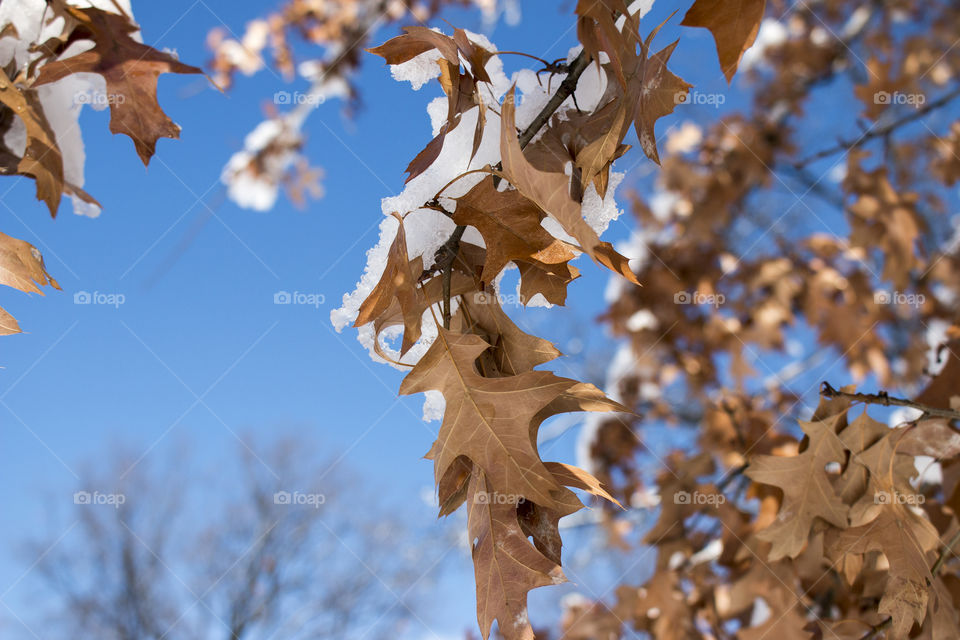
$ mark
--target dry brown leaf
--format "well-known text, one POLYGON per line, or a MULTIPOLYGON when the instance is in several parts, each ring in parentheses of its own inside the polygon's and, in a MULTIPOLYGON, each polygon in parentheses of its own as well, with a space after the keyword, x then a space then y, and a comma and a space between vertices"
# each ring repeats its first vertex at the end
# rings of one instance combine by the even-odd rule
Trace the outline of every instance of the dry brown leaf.
POLYGON ((754 42, 764 15, 766 0, 697 0, 685 16, 681 24, 685 26, 708 28, 714 36, 721 68, 729 84, 732 80, 743 54, 754 42))
POLYGON ((758 533, 758 537, 772 544, 769 560, 774 561, 787 557, 794 558, 799 555, 806 543, 815 520, 819 518, 839 528, 846 528, 848 508, 837 495, 825 470, 825 466, 832 462, 841 463, 846 460, 843 445, 834 430, 835 426, 832 420, 799 423, 809 439, 806 449, 798 455, 790 457, 778 456, 754 456, 745 474, 756 482, 778 487, 783 493, 783 499, 776 522, 758 533))
POLYGON ((673 112, 677 105, 683 102, 692 86, 668 70, 667 64, 678 43, 674 42, 647 59, 639 59, 637 72, 631 80, 631 85, 627 95, 636 99, 633 116, 638 139, 644 152, 650 159, 659 164, 660 160, 656 142, 655 124, 658 119, 673 112))
MULTIPOLYGON (((12 287, 27 293, 43 293, 39 286, 49 285, 59 290, 61 286, 48 274, 41 254, 34 246, 22 240, 0 233, 0 284, 12 287)), ((0 335, 10 335, 21 332, 19 325, 11 314, 0 308, 0 335)))
POLYGON ((473 226, 482 234, 487 249, 486 260, 481 278, 484 283, 491 283, 509 262, 521 259, 551 265, 562 265, 575 257, 575 253, 564 243, 553 237, 541 224, 544 214, 540 208, 515 189, 499 191, 495 185, 493 177, 487 177, 458 199, 453 218, 458 225, 473 226))
POLYGON ((458 47, 456 42, 451 38, 426 27, 418 26, 410 26, 404 28, 405 33, 389 40, 382 45, 366 50, 369 52, 384 58, 387 64, 394 65, 401 64, 408 61, 421 54, 433 49, 437 49, 447 61, 454 65, 459 65, 458 47))
POLYGON ((562 354, 550 341, 525 333, 504 312, 499 303, 498 298, 494 293, 476 293, 471 296, 464 296, 460 310, 452 323, 453 328, 461 332, 477 335, 493 346, 483 356, 491 358, 491 367, 484 366, 484 360, 480 362, 481 371, 488 377, 512 376, 531 371, 537 366, 553 360, 562 354))
POLYGON ((581 206, 569 196, 570 178, 564 174, 540 171, 531 165, 524 156, 516 133, 515 118, 515 88, 512 88, 502 106, 501 151, 504 175, 525 196, 558 221, 571 236, 577 239, 582 249, 598 263, 620 274, 635 284, 639 284, 625 257, 616 252, 609 243, 601 241, 595 232, 582 217, 581 206))
POLYGON ((398 221, 397 234, 389 250, 384 271, 378 283, 361 305, 354 326, 361 326, 376 320, 385 314, 395 299, 398 303, 403 317, 404 330, 401 351, 402 356, 420 338, 422 315, 427 305, 423 294, 418 286, 417 278, 422 271, 422 258, 418 256, 413 262, 409 259, 402 217, 393 213, 398 221))
POLYGON ((568 284, 580 276, 580 272, 576 267, 565 263, 553 265, 527 260, 517 260, 516 264, 521 274, 520 287, 520 297, 523 304, 528 304, 535 295, 540 294, 551 304, 565 305, 568 284))
POLYGON ((913 513, 904 505, 892 502, 880 505, 877 517, 869 523, 840 532, 833 543, 835 549, 844 554, 865 554, 871 551, 880 551, 885 555, 889 566, 889 574, 878 609, 880 613, 891 616, 893 620, 892 631, 894 639, 906 638, 914 622, 922 623, 926 615, 931 579, 929 553, 940 544, 936 529, 927 521, 913 513))
POLYGON ((62 158, 54 133, 49 124, 34 90, 27 88, 18 88, 0 68, 0 101, 21 119, 26 126, 27 142, 24 154, 17 164, 17 173, 33 177, 36 183, 36 197, 47 204, 51 217, 56 215, 64 188, 64 178, 62 158))
POLYGON ((478 467, 474 467, 467 493, 469 507, 468 527, 475 570, 478 620, 483 637, 488 639, 494 619, 498 621, 500 633, 508 640, 533 640, 534 636, 527 614, 527 594, 531 589, 566 582, 561 567, 542 554, 528 541, 517 520, 517 506, 512 503, 504 504, 488 498, 496 490, 478 467))
POLYGON ((558 507, 552 493, 562 487, 543 464, 529 434, 529 425, 534 416, 559 395, 577 384, 574 380, 560 378, 549 372, 533 371, 503 378, 484 378, 477 372, 475 360, 491 346, 478 336, 459 334, 439 328, 439 335, 431 347, 402 383, 400 393, 404 395, 432 390, 441 390, 446 400, 445 416, 438 437, 427 457, 435 460, 435 477, 438 483, 458 456, 464 455, 485 472, 488 483, 501 493, 519 495, 550 508, 558 507))
POLYGON ((180 127, 170 120, 160 107, 157 100, 157 83, 159 75, 164 73, 201 74, 201 69, 179 62, 175 57, 134 40, 130 35, 140 30, 127 17, 95 8, 66 7, 68 11, 79 23, 70 35, 70 42, 90 39, 96 44, 93 48, 65 59, 51 62, 41 67, 35 86, 52 83, 72 74, 88 72, 100 74, 106 81, 111 115, 110 132, 126 134, 133 140, 138 154, 146 166, 155 151, 159 137, 179 138, 180 127))

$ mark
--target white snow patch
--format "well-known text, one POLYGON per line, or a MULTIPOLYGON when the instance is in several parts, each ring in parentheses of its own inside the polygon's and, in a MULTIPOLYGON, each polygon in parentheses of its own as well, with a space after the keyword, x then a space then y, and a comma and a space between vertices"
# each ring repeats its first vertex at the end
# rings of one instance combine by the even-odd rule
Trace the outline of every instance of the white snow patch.
POLYGON ((754 627, 762 625, 771 617, 772 612, 769 606, 764 599, 760 597, 755 598, 749 627, 754 627))
POLYGON ((656 329, 659 325, 658 320, 650 310, 646 309, 641 309, 632 314, 626 323, 626 327, 629 331, 634 332, 656 329))
POLYGON ((413 90, 418 90, 433 79, 439 77, 442 69, 438 63, 444 56, 436 49, 431 49, 399 65, 390 65, 391 74, 394 79, 401 82, 405 81, 410 82, 413 90))
POLYGON ((945 366, 949 352, 945 350, 938 349, 948 341, 947 332, 952 323, 942 319, 936 318, 929 322, 926 332, 926 338, 928 346, 927 358, 928 362, 927 367, 931 377, 939 374, 945 366))
POLYGON ((754 44, 744 53, 739 66, 740 70, 747 70, 765 64, 765 56, 768 50, 784 43, 788 38, 787 28, 780 21, 770 18, 765 18, 762 22, 754 44))
POLYGON ((937 485, 943 482, 942 468, 939 462, 933 456, 915 456, 914 461, 915 468, 918 472, 918 477, 916 481, 917 486, 926 484, 931 485, 937 485))
POLYGON ((594 184, 590 183, 585 190, 582 202, 582 214, 587 223, 591 226, 598 235, 602 235, 607 229, 611 221, 616 220, 623 212, 617 205, 615 198, 615 191, 625 177, 625 173, 610 171, 608 186, 605 196, 601 199, 594 184))
POLYGON ((703 563, 711 562, 719 558, 723 550, 723 542, 719 539, 714 539, 702 549, 690 557, 689 563, 693 566, 703 563))

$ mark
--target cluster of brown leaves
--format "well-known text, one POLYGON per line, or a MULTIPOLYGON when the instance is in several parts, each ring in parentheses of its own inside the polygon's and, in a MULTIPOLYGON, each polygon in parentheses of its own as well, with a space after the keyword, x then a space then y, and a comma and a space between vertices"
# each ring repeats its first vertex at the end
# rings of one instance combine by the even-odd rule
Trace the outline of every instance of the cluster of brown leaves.
MULTIPOLYGON (((35 181, 37 198, 46 204, 52 217, 56 215, 63 194, 73 195, 96 205, 97 200, 64 178, 63 150, 48 119, 38 90, 75 74, 98 74, 104 79, 111 113, 110 131, 130 136, 145 166, 154 153, 157 141, 160 137, 178 138, 180 129, 161 109, 157 101, 157 79, 161 73, 201 73, 200 69, 182 63, 169 54, 143 44, 133 37, 140 29, 130 16, 92 7, 81 8, 70 5, 64 0, 49 0, 41 21, 45 26, 62 21, 62 31, 43 42, 31 42, 25 63, 13 56, 6 68, 0 70, 0 140, 19 119, 26 128, 25 150, 18 152, 0 141, 0 174, 27 176, 35 181), (77 44, 90 44, 84 51, 76 54, 77 44)), ((0 282, 27 292, 41 292, 34 283, 59 286, 46 272, 39 251, 28 243, 0 234, 3 247, 0 257, 0 282)), ((0 335, 20 332, 17 322, 0 307, 0 335)), ((30 34, 17 34, 14 24, 3 25, 1 38, 19 39, 30 34)))
MULTIPOLYGON (((455 210, 449 213, 439 198, 422 205, 446 213, 459 227, 436 256, 410 255, 405 239, 403 215, 395 214, 400 225, 380 281, 360 308, 356 326, 372 324, 378 337, 389 328, 403 327, 401 356, 421 338, 424 319, 437 323, 438 337, 404 380, 400 393, 440 391, 447 407, 439 434, 427 457, 434 461, 441 516, 466 503, 477 585, 478 621, 485 638, 496 619, 500 633, 508 639, 533 638, 525 606, 530 589, 563 581, 558 520, 583 506, 569 488, 577 488, 615 502, 598 481, 584 471, 563 464, 541 460, 536 444, 539 427, 548 417, 571 411, 627 411, 593 386, 535 369, 560 355, 551 343, 521 331, 500 308, 493 282, 510 262, 520 268, 520 293, 524 301, 539 293, 555 305, 564 303, 567 286, 579 273, 569 262, 581 252, 633 285, 639 283, 626 258, 603 241, 583 217, 582 200, 591 183, 601 195, 606 192, 611 164, 630 147, 623 141, 633 128, 646 156, 659 163, 654 127, 659 118, 672 112, 691 86, 666 68, 677 42, 653 53, 652 42, 662 25, 641 38, 639 20, 629 13, 626 1, 583 1, 577 4, 578 33, 585 51, 565 68, 566 76, 553 99, 525 131, 517 131, 513 90, 500 105, 485 105, 481 86, 490 80, 484 67, 492 55, 457 28, 451 37, 417 26, 371 51, 398 65, 431 50, 439 51, 440 83, 448 99, 447 123, 407 168, 412 180, 435 162, 447 136, 471 109, 478 109, 473 149, 475 154, 486 126, 488 109, 500 117, 500 163, 464 195, 456 198, 455 210), (567 110, 562 117, 553 114, 589 65, 596 65, 608 77, 607 89, 593 112, 567 110), (549 216, 576 244, 554 237, 542 223, 549 216), (464 229, 474 227, 483 238, 484 248, 461 240, 464 229)), ((693 10, 687 24, 713 29, 724 65, 733 68, 757 32, 735 33, 732 45, 721 21, 703 21, 693 10)))
MULTIPOLYGON (((636 355, 633 370, 617 382, 619 398, 643 415, 643 420, 612 418, 602 424, 591 447, 598 478, 625 504, 654 490, 662 501, 659 519, 638 543, 658 548, 655 575, 643 586, 621 586, 616 604, 576 605, 565 614, 565 638, 619 638, 625 622, 658 638, 956 638, 960 627, 958 456, 957 406, 960 273, 950 207, 960 165, 956 105, 960 57, 954 46, 960 13, 954 3, 828 3, 798 6, 771 1, 769 15, 782 21, 784 38, 766 46, 762 63, 749 70, 754 104, 699 125, 688 124, 671 135, 654 196, 634 195, 634 211, 650 256, 636 272, 643 288, 621 288, 605 319, 636 355), (828 394, 812 416, 801 414, 804 396, 816 388, 819 374, 901 390, 924 415, 892 429, 858 410, 848 413, 850 399, 828 394), (644 444, 643 429, 663 426, 692 446, 671 455, 654 483, 644 475, 647 462, 658 465, 644 444), (931 456, 943 475, 917 474, 916 456, 931 456), (673 500, 681 492, 704 498, 700 505, 673 500)), ((713 29, 722 62, 725 36, 730 60, 737 60, 732 33, 752 31, 740 23, 736 29, 713 29)), ((608 529, 619 545, 632 544, 613 511, 608 529)), ((859 399, 883 405, 890 399, 882 394, 859 399)))
MULTIPOLYGON (((952 462, 960 455, 960 434, 943 419, 922 419, 893 430, 862 412, 850 418, 850 399, 824 399, 809 421, 801 421, 802 438, 768 437, 756 445, 745 468, 747 498, 759 500, 759 509, 726 498, 716 485, 700 480, 716 473, 711 454, 673 455, 657 482, 663 505, 657 522, 643 539, 659 552, 654 575, 643 587, 619 586, 616 604, 566 612, 565 638, 617 637, 622 624, 652 632, 656 638, 723 638, 734 623, 738 638, 778 637, 855 639, 886 629, 891 637, 954 638, 960 619, 956 608, 960 579, 944 564, 958 544, 954 497, 944 505, 936 500, 936 487, 925 485, 915 488, 915 456, 925 455, 952 462), (711 539, 721 542, 721 551, 707 562, 696 555, 711 539), (618 630, 605 636, 597 633, 601 628, 618 630), (757 623, 757 610, 765 613, 757 623)), ((716 429, 737 430, 746 414, 729 412, 711 417, 716 429)), ((951 474, 946 492, 953 496, 958 478, 951 474)), ((742 468, 723 478, 735 478, 742 468)))

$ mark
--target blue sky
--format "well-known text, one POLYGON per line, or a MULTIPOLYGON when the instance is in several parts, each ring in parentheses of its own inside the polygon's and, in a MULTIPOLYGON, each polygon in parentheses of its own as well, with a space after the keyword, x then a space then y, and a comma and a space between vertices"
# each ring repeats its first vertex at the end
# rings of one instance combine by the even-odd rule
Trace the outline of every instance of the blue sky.
MULTIPOLYGON (((0 352, 0 484, 6 488, 0 542, 0 590, 10 607, 25 606, 21 577, 35 559, 23 555, 18 544, 43 526, 47 513, 61 507, 40 496, 69 503, 84 462, 106 460, 117 443, 148 456, 187 442, 200 464, 213 464, 246 433, 268 440, 276 434, 296 435, 337 454, 376 491, 410 507, 411 518, 434 518, 421 493, 432 488, 432 464, 422 459, 439 425, 420 421, 422 398, 396 398, 401 373, 371 362, 350 331, 335 334, 328 315, 360 277, 367 249, 376 243, 381 198, 401 190, 407 163, 431 137, 425 105, 440 90, 432 84, 418 92, 392 80, 379 58, 368 56, 360 75, 364 106, 354 120, 345 119, 337 102, 324 105, 308 121, 308 156, 325 170, 325 197, 300 211, 281 198, 273 212, 255 214, 223 201, 219 175, 224 162, 262 117, 261 107, 277 90, 305 88, 305 82, 287 84, 268 72, 239 80, 227 94, 218 93, 198 77, 161 76, 160 104, 182 128, 180 141, 163 140, 145 172, 128 138, 109 134, 107 112, 86 112, 82 121, 87 152, 86 189, 103 203, 104 213, 96 220, 73 216, 67 203, 52 221, 29 181, 7 178, 0 183, 4 232, 37 245, 64 291, 45 290, 45 297, 0 290, 0 303, 18 319, 25 333, 1 340, 0 352), (274 305, 272 296, 280 290, 324 295, 326 303, 318 307, 274 305), (124 296, 121 306, 73 304, 76 292, 124 296), (192 244, 167 270, 163 268, 192 228, 200 228, 192 244)), ((147 43, 177 50, 183 61, 199 65, 210 59, 204 43, 208 30, 223 25, 236 34, 264 9, 264 2, 176 1, 133 4, 147 43)), ((610 353, 593 318, 602 311, 606 275, 583 263, 584 277, 572 287, 571 310, 511 310, 522 323, 557 341, 562 350, 575 351, 571 339, 586 339, 602 360, 610 353)), ((498 25, 488 35, 502 49, 519 49, 550 59, 563 57, 575 41, 571 6, 549 2, 524 2, 524 21, 517 27, 498 25)), ((725 91, 707 31, 685 29, 674 69, 702 91, 725 91)), ((459 576, 444 615, 431 625, 454 634, 475 624, 469 557, 454 558, 459 576)), ((632 170, 622 190, 648 179, 653 166, 634 149, 617 167, 632 170)), ((479 15, 461 10, 446 15, 454 24, 482 32, 479 15)), ((544 457, 572 461, 572 435, 556 442, 544 457)), ((631 224, 628 216, 611 228, 609 240, 626 238, 631 224)), ((657 40, 661 47, 679 34, 676 18, 657 40)), ((661 6, 645 21, 649 29, 667 15, 661 6)), ((661 135, 675 118, 665 118, 657 128, 661 135)), ((375 39, 384 40, 397 32, 389 27, 375 39)))

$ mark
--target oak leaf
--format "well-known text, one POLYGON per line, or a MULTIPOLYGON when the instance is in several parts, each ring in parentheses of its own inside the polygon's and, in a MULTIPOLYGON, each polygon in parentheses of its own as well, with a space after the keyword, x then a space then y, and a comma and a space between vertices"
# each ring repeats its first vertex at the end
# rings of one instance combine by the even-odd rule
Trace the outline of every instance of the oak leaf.
POLYGON ((464 296, 459 310, 451 325, 460 332, 478 335, 492 346, 483 356, 491 359, 489 368, 483 366, 484 360, 480 359, 481 371, 488 377, 512 376, 531 371, 537 366, 553 360, 561 355, 560 351, 549 341, 529 334, 521 330, 503 310, 498 301, 498 297, 492 292, 464 296))
MULTIPOLYGON (((0 284, 12 287, 27 293, 43 293, 39 286, 48 285, 60 290, 59 284, 48 274, 41 254, 34 246, 22 240, 0 233, 0 284)), ((11 315, 0 306, 0 335, 9 335, 21 332, 19 325, 11 315)))
POLYGON ((459 65, 458 47, 456 42, 449 37, 426 27, 418 26, 404 27, 404 33, 389 40, 378 47, 367 49, 368 52, 383 57, 387 64, 396 65, 406 62, 421 54, 436 48, 449 63, 459 65))
POLYGON ((868 488, 870 476, 870 470, 866 462, 861 456, 883 438, 889 435, 890 430, 887 426, 871 418, 865 411, 848 426, 841 431, 839 436, 844 446, 851 454, 851 459, 835 484, 835 486, 845 504, 852 504, 862 497, 868 488))
POLYGON ((27 141, 23 157, 18 159, 14 157, 9 160, 17 160, 16 173, 33 177, 36 183, 36 197, 47 204, 51 216, 55 216, 65 187, 62 156, 53 131, 47 119, 34 89, 17 87, 0 68, 0 101, 22 120, 26 128, 27 141))
POLYGON ((477 372, 475 360, 491 346, 477 335, 458 334, 439 327, 439 335, 427 352, 401 384, 400 394, 405 395, 432 390, 442 391, 446 401, 445 415, 438 437, 427 456, 435 461, 435 479, 439 482, 458 456, 465 455, 483 470, 489 482, 497 491, 519 495, 548 507, 558 506, 551 493, 562 487, 544 465, 529 435, 529 425, 535 414, 560 394, 577 384, 574 380, 560 378, 549 372, 533 371, 501 378, 485 378, 477 372))
POLYGON ((756 482, 778 487, 784 494, 777 521, 757 534, 760 539, 772 543, 769 559, 775 561, 784 557, 795 558, 804 548, 815 520, 819 518, 839 528, 847 527, 848 508, 836 493, 824 468, 830 462, 841 463, 845 461, 845 450, 835 431, 833 419, 824 421, 799 422, 808 437, 807 448, 797 455, 790 457, 762 455, 753 457, 745 474, 756 482))
MULTIPOLYGON (((691 85, 671 72, 666 66, 678 43, 676 41, 648 58, 641 57, 637 60, 638 68, 631 79, 627 94, 629 103, 634 104, 633 121, 641 148, 650 159, 659 164, 660 160, 656 142, 655 124, 658 119, 673 112, 677 105, 681 104, 685 101, 691 85)), ((644 47, 646 51, 653 36, 652 34, 644 47)))
POLYGON ((568 284, 580 276, 579 269, 567 263, 563 263, 552 265, 530 260, 516 260, 515 262, 521 274, 519 295, 523 304, 528 304, 535 295, 540 294, 549 304, 565 305, 568 284))
POLYGON ((159 137, 179 138, 180 129, 161 109, 157 100, 157 83, 159 75, 165 73, 196 74, 202 73, 201 69, 179 62, 174 56, 138 42, 130 36, 140 29, 125 16, 95 8, 78 8, 69 6, 65 9, 77 20, 78 25, 71 34, 70 41, 91 40, 96 44, 93 48, 65 59, 50 62, 41 67, 34 86, 52 83, 72 74, 88 72, 102 75, 106 82, 111 114, 110 132, 126 134, 131 138, 142 161, 146 166, 155 151, 159 137))
POLYGON ((721 67, 728 83, 732 81, 744 52, 752 45, 756 38, 765 10, 766 0, 697 0, 685 16, 681 24, 684 26, 708 28, 713 34, 721 67))
POLYGON ((499 191, 495 185, 493 177, 487 177, 458 199, 453 219, 458 225, 474 226, 482 234, 487 249, 486 260, 481 277, 482 282, 491 283, 509 262, 520 259, 553 265, 563 264, 576 257, 567 244, 553 237, 541 224, 544 214, 540 208, 515 189, 499 191))
POLYGON ((561 583, 567 581, 560 566, 545 556, 530 543, 518 523, 516 505, 488 499, 497 486, 489 482, 480 468, 474 466, 467 494, 469 506, 468 519, 468 533, 471 541, 477 591, 477 610, 479 626, 484 639, 488 638, 494 620, 498 620, 500 633, 508 640, 533 640, 534 636, 528 617, 526 604, 528 592, 535 588, 561 583))
POLYGON ((928 553, 939 545, 937 531, 928 521, 913 513, 904 505, 892 501, 879 506, 878 515, 871 522, 839 532, 833 543, 835 549, 846 554, 865 554, 871 551, 881 551, 889 564, 889 573, 878 611, 893 618, 892 630, 894 638, 906 638, 914 622, 922 623, 926 614, 932 577, 929 567, 928 553))
POLYGON ((422 270, 422 256, 410 261, 402 217, 393 213, 398 221, 397 234, 388 252, 386 265, 380 280, 361 305, 354 326, 362 326, 381 317, 395 300, 399 303, 404 325, 404 330, 401 351, 402 356, 419 339, 421 332, 421 319, 426 305, 423 294, 418 287, 417 279, 422 270))

